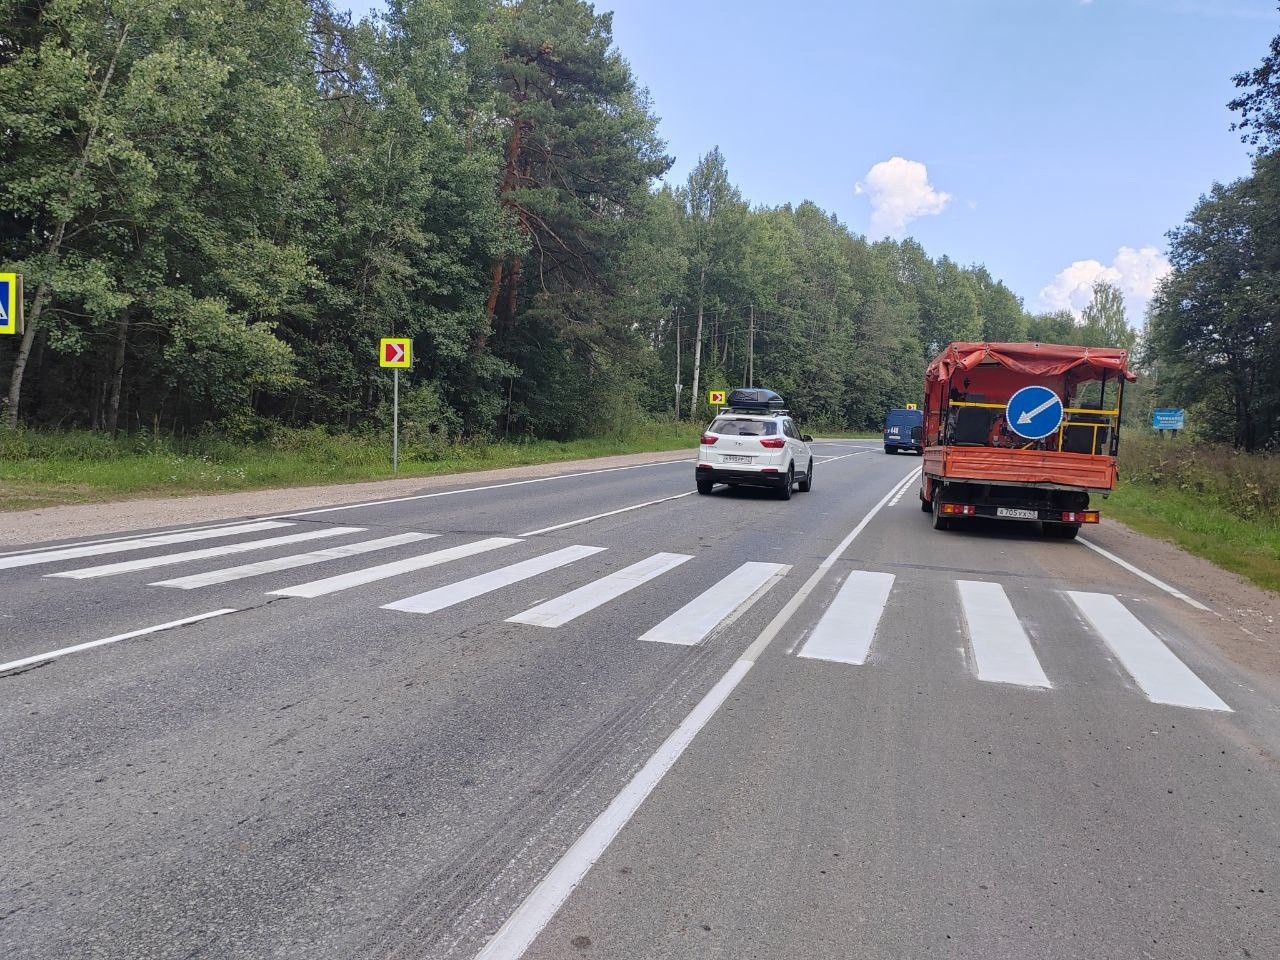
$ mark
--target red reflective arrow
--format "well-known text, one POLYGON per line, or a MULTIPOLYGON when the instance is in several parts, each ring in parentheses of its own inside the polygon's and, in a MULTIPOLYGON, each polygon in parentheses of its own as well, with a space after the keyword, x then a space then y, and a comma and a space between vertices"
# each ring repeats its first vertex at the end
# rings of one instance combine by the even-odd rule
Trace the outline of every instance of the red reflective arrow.
POLYGON ((391 363, 402 363, 404 360, 404 345, 397 343, 388 343, 386 346, 386 362, 391 363))

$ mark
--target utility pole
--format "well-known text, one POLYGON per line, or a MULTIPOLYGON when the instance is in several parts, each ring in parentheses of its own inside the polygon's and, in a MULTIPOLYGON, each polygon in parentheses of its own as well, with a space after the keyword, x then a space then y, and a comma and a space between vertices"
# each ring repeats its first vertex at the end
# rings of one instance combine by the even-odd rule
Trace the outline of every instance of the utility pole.
POLYGON ((675 337, 676 351, 675 378, 675 412, 677 421, 682 420, 680 398, 682 385, 680 381, 681 377, 681 343, 680 320, 680 308, 676 306, 675 311, 676 339, 675 337))
POLYGON ((748 369, 747 386, 754 387, 754 335, 755 331, 754 316, 754 305, 752 304, 750 308, 749 333, 748 340, 748 369))

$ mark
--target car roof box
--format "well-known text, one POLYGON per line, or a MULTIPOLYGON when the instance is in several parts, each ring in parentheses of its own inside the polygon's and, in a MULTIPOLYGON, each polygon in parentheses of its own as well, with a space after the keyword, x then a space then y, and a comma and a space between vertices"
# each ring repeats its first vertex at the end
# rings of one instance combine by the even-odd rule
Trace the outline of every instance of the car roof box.
POLYGON ((765 412, 781 410, 784 406, 784 402, 781 396, 773 391, 760 388, 739 388, 730 392, 727 399, 727 406, 736 410, 765 412))

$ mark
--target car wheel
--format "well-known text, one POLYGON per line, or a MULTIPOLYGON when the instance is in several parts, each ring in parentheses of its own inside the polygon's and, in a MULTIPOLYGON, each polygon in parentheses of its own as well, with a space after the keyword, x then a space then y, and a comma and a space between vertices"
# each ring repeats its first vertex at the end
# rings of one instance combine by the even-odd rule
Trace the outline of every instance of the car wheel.
POLYGON ((947 530, 951 528, 951 518, 941 515, 941 498, 940 493, 935 493, 931 506, 932 514, 932 525, 934 530, 947 530))
POLYGON ((794 483, 794 468, 789 466, 786 478, 783 485, 778 490, 779 498, 783 500, 790 500, 794 483))
POLYGON ((888 445, 884 445, 884 453, 888 455, 896 453, 896 448, 892 447, 888 445))
POLYGON ((800 482, 798 487, 799 491, 806 493, 812 490, 814 463, 812 457, 809 462, 807 471, 805 477, 800 482))
POLYGON ((699 477, 696 482, 697 490, 698 494, 703 495, 707 495, 711 494, 714 486, 714 482, 710 480, 705 480, 699 477))

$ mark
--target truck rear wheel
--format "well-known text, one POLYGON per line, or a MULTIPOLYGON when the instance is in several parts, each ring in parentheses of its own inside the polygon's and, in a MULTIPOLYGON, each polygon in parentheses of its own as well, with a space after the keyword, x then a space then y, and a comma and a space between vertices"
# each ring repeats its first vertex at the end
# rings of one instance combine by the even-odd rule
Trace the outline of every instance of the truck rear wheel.
POLYGON ((1062 523, 1045 523, 1044 528, 1045 534, 1052 537, 1071 540, 1076 538, 1080 530, 1080 524, 1062 523))
POLYGON ((940 493, 935 492, 931 507, 932 513, 932 525, 934 530, 950 530, 952 522, 950 518, 941 514, 941 498, 940 493))

